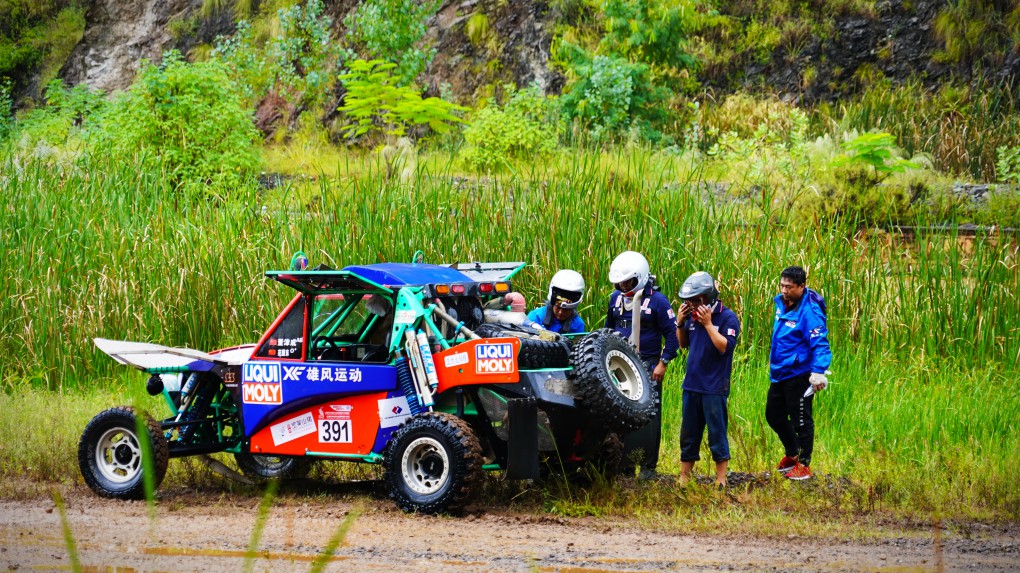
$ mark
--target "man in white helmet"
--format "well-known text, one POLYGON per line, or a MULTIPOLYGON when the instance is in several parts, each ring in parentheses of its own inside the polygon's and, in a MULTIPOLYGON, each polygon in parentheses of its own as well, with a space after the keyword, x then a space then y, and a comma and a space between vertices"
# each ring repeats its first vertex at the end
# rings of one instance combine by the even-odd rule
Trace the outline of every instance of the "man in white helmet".
MULTIPOLYGON (((646 368, 650 374, 652 385, 660 397, 663 380, 668 364, 676 357, 679 347, 675 326, 676 315, 667 297, 657 290, 650 278, 649 264, 642 254, 632 251, 627 251, 617 256, 610 266, 609 279, 615 288, 611 296, 605 326, 628 338, 637 349, 646 368)), ((656 403, 656 412, 652 420, 644 427, 623 437, 625 458, 629 460, 634 456, 641 455, 639 478, 650 479, 655 477, 661 437, 661 401, 656 403)))
POLYGON ((575 311, 582 301, 585 288, 584 278, 576 271, 565 269, 557 272, 551 280, 545 305, 535 309, 528 314, 528 319, 541 325, 548 330, 562 334, 580 333, 585 332, 586 328, 584 321, 575 311))

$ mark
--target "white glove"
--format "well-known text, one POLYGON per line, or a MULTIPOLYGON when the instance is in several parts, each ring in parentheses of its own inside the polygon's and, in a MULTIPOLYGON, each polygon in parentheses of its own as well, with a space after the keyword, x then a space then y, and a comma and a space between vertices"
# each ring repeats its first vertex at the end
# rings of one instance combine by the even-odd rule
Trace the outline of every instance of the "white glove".
POLYGON ((828 381, 826 375, 821 373, 812 373, 809 378, 809 382, 812 386, 812 387, 816 392, 824 389, 827 385, 828 381))

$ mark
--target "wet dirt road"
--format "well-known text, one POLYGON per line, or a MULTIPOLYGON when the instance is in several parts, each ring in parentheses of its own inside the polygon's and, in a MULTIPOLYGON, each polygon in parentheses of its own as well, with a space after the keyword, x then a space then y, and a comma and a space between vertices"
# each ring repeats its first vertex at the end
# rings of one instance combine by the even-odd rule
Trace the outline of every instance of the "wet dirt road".
MULTIPOLYGON (((581 573, 609 571, 958 571, 1020 571, 1020 542, 1014 537, 1015 528, 968 539, 947 535, 937 543, 931 536, 886 539, 879 542, 852 542, 793 539, 782 536, 770 539, 699 535, 645 530, 623 520, 567 519, 483 508, 459 517, 406 516, 384 500, 371 498, 337 499, 326 496, 288 499, 271 507, 255 557, 246 557, 258 510, 259 498, 226 494, 187 494, 163 496, 152 520, 144 503, 102 500, 79 488, 67 492, 66 510, 81 569, 90 572, 270 571, 275 572, 309 571, 349 512, 358 512, 340 546, 325 565, 324 571, 420 571, 434 573, 461 571, 555 571, 581 573)), ((62 532, 60 513, 51 499, 42 498, 22 501, 0 501, 0 571, 70 571, 73 565, 62 532)))

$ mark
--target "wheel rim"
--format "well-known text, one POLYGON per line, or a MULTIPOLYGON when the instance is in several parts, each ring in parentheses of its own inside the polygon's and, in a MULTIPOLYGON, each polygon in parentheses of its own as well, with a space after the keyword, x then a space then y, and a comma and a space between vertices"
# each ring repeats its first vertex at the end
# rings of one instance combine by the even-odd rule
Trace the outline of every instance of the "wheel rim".
POLYGON ((428 437, 422 437, 414 440, 404 451, 401 461, 402 474, 405 483, 416 493, 422 495, 429 495, 438 492, 445 484, 449 476, 449 460, 446 450, 438 440, 428 437))
POLYGON ((618 390, 623 396, 632 401, 637 401, 642 399, 644 392, 644 388, 641 375, 633 361, 623 352, 616 350, 612 350, 607 353, 605 362, 607 370, 618 390))
POLYGON ((124 428, 113 428, 105 432, 97 442, 95 454, 97 469, 102 476, 111 482, 120 484, 128 482, 135 478, 141 470, 141 450, 136 434, 124 428))
POLYGON ((278 471, 285 467, 290 462, 290 458, 277 456, 265 455, 252 455, 252 459, 255 464, 267 470, 273 470, 278 471))

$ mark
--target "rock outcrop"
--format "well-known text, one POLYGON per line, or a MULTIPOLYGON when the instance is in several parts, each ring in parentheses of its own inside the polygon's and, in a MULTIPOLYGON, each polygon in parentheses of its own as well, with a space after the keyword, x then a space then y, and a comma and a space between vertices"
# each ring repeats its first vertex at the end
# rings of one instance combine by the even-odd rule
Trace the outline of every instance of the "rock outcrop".
POLYGON ((174 41, 168 25, 172 20, 185 17, 190 12, 200 8, 202 0, 93 0, 86 10, 84 35, 61 70, 61 77, 71 85, 83 83, 94 89, 109 91, 123 89, 132 82, 143 58, 158 62, 163 51, 173 47, 174 41))

